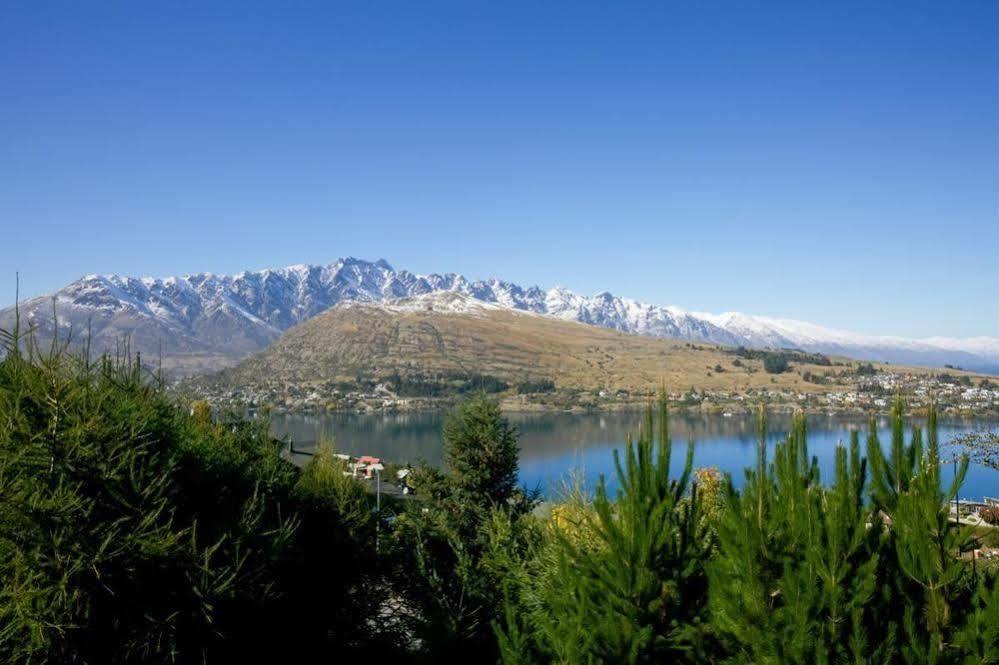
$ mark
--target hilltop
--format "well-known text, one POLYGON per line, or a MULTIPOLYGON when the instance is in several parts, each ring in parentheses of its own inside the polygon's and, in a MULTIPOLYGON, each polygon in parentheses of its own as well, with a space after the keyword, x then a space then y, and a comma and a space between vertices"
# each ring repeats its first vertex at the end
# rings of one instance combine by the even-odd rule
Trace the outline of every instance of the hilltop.
MULTIPOLYGON (((723 395, 736 401, 750 395, 816 396, 858 389, 881 374, 906 375, 916 381, 933 379, 933 373, 923 368, 899 368, 792 350, 763 351, 631 334, 512 309, 453 292, 378 303, 343 303, 293 328, 266 349, 222 373, 194 384, 199 391, 214 398, 292 408, 354 408, 368 401, 397 406, 449 396, 479 388, 507 396, 509 406, 529 408, 618 405, 644 401, 662 385, 672 392, 723 395)), ((967 373, 953 372, 971 385, 983 381, 967 373)), ((879 394, 885 390, 881 382, 870 391, 879 394)))

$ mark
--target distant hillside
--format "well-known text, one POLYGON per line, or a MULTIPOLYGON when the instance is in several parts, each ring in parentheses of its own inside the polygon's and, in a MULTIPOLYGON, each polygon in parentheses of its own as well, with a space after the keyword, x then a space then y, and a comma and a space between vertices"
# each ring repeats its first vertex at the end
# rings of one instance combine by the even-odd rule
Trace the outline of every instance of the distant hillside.
MULTIPOLYGON (((645 303, 604 292, 587 297, 561 287, 545 289, 494 279, 473 281, 454 273, 421 275, 394 268, 386 262, 344 258, 327 265, 301 265, 227 275, 207 273, 165 278, 140 278, 116 275, 88 275, 50 295, 21 302, 22 319, 33 326, 43 341, 53 334, 53 310, 62 333, 72 329, 79 341, 87 330, 91 331, 94 351, 113 349, 128 335, 133 350, 140 351, 149 359, 161 359, 165 370, 175 375, 198 374, 229 366, 269 345, 285 331, 342 303, 375 303, 436 293, 458 293, 511 310, 539 314, 565 322, 579 322, 619 331, 692 342, 758 348, 790 348, 873 361, 941 367, 951 365, 979 371, 999 372, 999 339, 990 337, 955 339, 938 337, 923 339, 861 335, 802 322, 732 313, 714 315, 645 303)), ((0 309, 0 329, 13 325, 14 309, 0 309)))
POLYGON ((744 391, 761 388, 818 392, 826 388, 804 380, 803 374, 852 369, 856 362, 832 367, 830 359, 815 354, 793 354, 792 370, 771 375, 764 368, 765 353, 756 351, 738 354, 731 348, 629 334, 491 305, 457 293, 426 295, 389 304, 342 304, 290 330, 268 348, 210 380, 216 384, 240 387, 384 381, 489 377, 514 385, 548 379, 561 388, 651 391, 662 385, 679 390, 696 389, 744 391))

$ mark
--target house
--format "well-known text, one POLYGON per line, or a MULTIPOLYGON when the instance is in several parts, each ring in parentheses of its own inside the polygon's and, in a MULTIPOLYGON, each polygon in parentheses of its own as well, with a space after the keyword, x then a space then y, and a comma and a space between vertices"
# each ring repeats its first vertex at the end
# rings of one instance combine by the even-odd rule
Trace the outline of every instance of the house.
POLYGON ((384 469, 381 458, 365 455, 358 457, 353 466, 354 476, 357 477, 359 473, 363 473, 363 476, 367 479, 373 478, 376 473, 384 469))

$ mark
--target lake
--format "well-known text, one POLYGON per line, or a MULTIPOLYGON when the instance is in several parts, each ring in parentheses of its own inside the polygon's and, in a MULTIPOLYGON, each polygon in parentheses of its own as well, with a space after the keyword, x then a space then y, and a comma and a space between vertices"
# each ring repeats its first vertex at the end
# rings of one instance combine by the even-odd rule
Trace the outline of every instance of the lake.
MULTIPOLYGON (((637 431, 641 413, 570 414, 556 413, 526 414, 507 414, 520 433, 520 478, 528 488, 538 488, 549 497, 557 492, 570 470, 577 471, 591 484, 603 473, 614 486, 613 450, 623 448, 626 434, 637 431)), ((322 437, 333 437, 338 450, 356 455, 367 454, 402 463, 424 460, 431 464, 441 464, 442 452, 440 432, 445 414, 435 413, 299 415, 289 414, 272 416, 272 430, 275 436, 291 438, 300 449, 322 437)), ((696 441, 695 466, 714 466, 731 474, 737 485, 743 481, 743 469, 756 463, 756 424, 753 415, 730 416, 675 413, 670 421, 673 444, 672 468, 677 471, 682 465, 688 440, 696 441)), ((810 454, 818 458, 823 480, 832 479, 835 447, 839 441, 848 442, 851 430, 860 428, 863 442, 868 422, 864 416, 814 415, 808 418, 810 454)), ((999 496, 999 472, 972 464, 961 492, 962 497, 999 496)), ((997 422, 941 419, 939 430, 943 456, 953 455, 953 448, 943 445, 960 433, 999 426, 997 422)), ((774 444, 788 431, 791 415, 774 413, 769 418, 768 447, 772 458, 774 444)), ((879 426, 882 445, 890 443, 889 419, 880 418, 879 426)), ((943 469, 948 480, 952 474, 950 463, 943 469)))

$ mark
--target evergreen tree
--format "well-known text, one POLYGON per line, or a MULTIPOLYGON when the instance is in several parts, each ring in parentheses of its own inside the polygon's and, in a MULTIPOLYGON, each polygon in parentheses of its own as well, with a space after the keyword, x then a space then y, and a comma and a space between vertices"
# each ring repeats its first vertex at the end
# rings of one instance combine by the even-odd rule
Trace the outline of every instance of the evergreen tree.
POLYGON ((38 353, 29 340, 22 354, 16 333, 8 336, 6 357, 0 362, 0 633, 0 658, 3 662, 118 663, 141 662, 204 662, 240 653, 261 626, 265 608, 278 600, 275 560, 288 552, 296 521, 278 508, 295 472, 278 458, 278 448, 251 427, 213 429, 177 408, 155 384, 144 377, 139 360, 103 358, 96 363, 70 355, 54 344, 47 353, 38 353), (230 467, 200 453, 218 448, 239 459, 230 467))
POLYGON ((786 354, 778 352, 764 352, 763 361, 764 369, 766 373, 775 374, 779 374, 788 371, 789 367, 788 358, 786 354))
POLYGON ((892 410, 892 439, 890 455, 886 458, 879 443, 873 419, 868 440, 868 454, 874 472, 871 485, 872 506, 885 516, 885 525, 876 520, 875 527, 885 535, 882 550, 885 561, 881 574, 885 581, 883 618, 900 629, 899 649, 903 660, 910 663, 952 662, 959 655, 950 642, 959 623, 953 615, 953 607, 968 603, 967 568, 958 556, 968 541, 968 529, 950 524, 949 504, 954 499, 967 471, 967 458, 960 459, 955 476, 947 490, 942 487, 936 410, 931 404, 927 419, 925 449, 921 429, 915 428, 908 446, 904 440, 904 401, 897 397, 892 410))
MULTIPOLYGON (((894 511, 901 495, 908 491, 911 482, 916 475, 923 452, 921 429, 914 428, 910 446, 905 444, 904 421, 904 402, 898 396, 892 405, 891 416, 892 428, 890 454, 886 459, 878 436, 876 418, 872 415, 869 422, 869 431, 867 441, 867 456, 872 469, 871 486, 871 497, 875 507, 890 514, 894 511)), ((935 426, 935 413, 931 408, 930 416, 935 426)))
POLYGON ((378 569, 371 551, 369 498, 323 450, 300 477, 294 467, 280 457, 280 445, 269 436, 267 423, 215 422, 207 406, 179 405, 131 358, 87 360, 54 345, 45 354, 14 333, 3 336, 7 351, 0 363, 0 661, 7 663, 210 663, 279 661, 282 657, 306 663, 341 654, 372 653, 372 646, 398 642, 372 639, 384 585, 368 573, 378 569))
POLYGON ((455 499, 479 505, 488 504, 500 505, 512 498, 517 486, 518 452, 518 438, 515 428, 502 415, 497 402, 479 393, 455 408, 449 415, 443 427, 443 436, 445 463, 450 473, 449 480, 451 493, 455 499))
MULTIPOLYGON (((421 468, 417 494, 426 497, 425 502, 397 519, 393 542, 399 587, 412 604, 411 629, 419 638, 427 658, 487 659, 498 650, 491 623, 499 616, 504 598, 503 569, 495 565, 492 531, 500 518, 515 524, 532 508, 533 500, 517 489, 518 449, 516 432, 493 401, 480 392, 456 407, 446 420, 443 430, 446 473, 421 468)), ((520 549, 522 529, 511 525, 509 547, 520 549)))
MULTIPOLYGON (((706 578, 704 567, 710 544, 704 534, 693 476, 693 446, 689 446, 683 470, 678 479, 670 479, 671 445, 665 399, 660 398, 658 424, 650 407, 636 442, 627 441, 623 460, 615 453, 618 488, 615 501, 611 499, 603 477, 598 484, 592 506, 584 518, 596 541, 588 545, 557 530, 554 555, 555 584, 550 584, 531 618, 537 631, 534 641, 542 662, 604 663, 696 662, 702 656, 700 631, 706 597, 706 578)), ((501 642, 516 644, 517 650, 504 651, 505 662, 523 662, 524 654, 521 625, 500 630, 501 642)))
POLYGON ((857 436, 852 438, 849 451, 840 445, 836 452, 836 472, 832 487, 822 487, 816 461, 808 457, 804 416, 796 416, 788 438, 777 446, 773 464, 766 464, 765 421, 761 412, 757 467, 747 471, 743 492, 729 488, 728 509, 719 529, 720 548, 717 558, 710 566, 712 620, 728 650, 741 662, 764 663, 834 663, 882 661, 886 649, 870 639, 865 628, 873 618, 868 603, 875 589, 876 535, 868 533, 864 503, 865 468, 857 436))
POLYGON ((968 665, 976 664, 999 663, 999 585, 994 573, 982 578, 972 599, 965 623, 955 637, 956 645, 963 651, 964 657, 963 662, 968 665))

